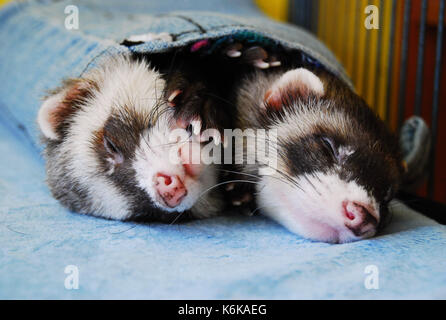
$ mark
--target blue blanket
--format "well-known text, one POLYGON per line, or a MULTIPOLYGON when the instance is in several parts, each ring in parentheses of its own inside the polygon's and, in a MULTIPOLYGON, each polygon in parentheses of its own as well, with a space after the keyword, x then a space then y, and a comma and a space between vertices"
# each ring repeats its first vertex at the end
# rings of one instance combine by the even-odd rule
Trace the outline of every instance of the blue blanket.
MULTIPOLYGON (((177 225, 123 223, 74 214, 61 207, 51 196, 45 184, 44 164, 40 155, 35 120, 40 98, 45 90, 57 86, 63 77, 80 75, 97 56, 129 49, 120 47, 118 42, 130 35, 162 29, 163 20, 152 21, 144 13, 162 13, 171 8, 172 2, 164 1, 156 6, 151 2, 132 0, 120 6, 118 1, 108 1, 105 14, 100 15, 100 0, 80 5, 80 30, 68 31, 63 27, 64 7, 72 2, 59 1, 43 6, 34 2, 10 5, 0 12, 0 37, 2 41, 0 52, 0 244, 0 298, 61 298, 65 299, 106 298, 199 298, 210 299, 263 298, 267 299, 312 298, 446 298, 446 228, 396 202, 392 205, 393 221, 377 238, 349 244, 333 245, 308 241, 290 233, 275 223, 262 217, 223 217, 177 225), (66 281, 72 274, 64 272, 67 266, 76 266, 79 278, 79 289, 67 290, 66 281), (129 16, 121 26, 110 28, 107 22, 112 16, 117 21, 129 16), (375 281, 372 290, 368 285, 372 276, 375 281), (141 29, 146 21, 148 28, 141 29)), ((162 50, 198 40, 203 37, 193 24, 182 18, 176 18, 176 30, 192 29, 175 43, 148 43, 137 46, 134 50, 162 50)), ((221 12, 237 11, 249 19, 266 21, 249 1, 233 1, 223 4, 207 0, 193 3, 202 3, 201 10, 217 8, 221 12)), ((286 43, 290 27, 265 22, 265 27, 285 34, 274 38, 286 43)), ((320 57, 340 78, 344 77, 342 69, 325 53, 320 57)), ((179 10, 190 9, 188 2, 179 2, 174 7, 179 10)), ((320 45, 313 43, 303 49, 313 58, 312 50, 320 45)), ((236 31, 224 28, 224 36, 236 31)), ((236 18, 239 30, 247 31, 236 18)), ((209 23, 217 23, 213 17, 209 23)))

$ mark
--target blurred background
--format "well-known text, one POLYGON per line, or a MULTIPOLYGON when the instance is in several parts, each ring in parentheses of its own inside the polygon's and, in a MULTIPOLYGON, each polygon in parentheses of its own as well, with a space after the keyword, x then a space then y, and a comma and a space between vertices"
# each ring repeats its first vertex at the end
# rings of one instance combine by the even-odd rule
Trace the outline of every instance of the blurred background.
POLYGON ((431 129, 434 148, 430 158, 428 179, 416 192, 446 204, 446 165, 446 146, 444 142, 446 138, 446 82, 444 42, 444 22, 445 0, 261 0, 256 0, 257 5, 267 14, 277 20, 290 22, 301 26, 319 37, 335 54, 345 67, 353 81, 358 92, 393 130, 398 130, 404 120, 413 115, 419 115, 425 120, 431 129), (379 29, 369 29, 362 27, 367 16, 364 9, 370 5, 377 6, 379 14, 379 29))

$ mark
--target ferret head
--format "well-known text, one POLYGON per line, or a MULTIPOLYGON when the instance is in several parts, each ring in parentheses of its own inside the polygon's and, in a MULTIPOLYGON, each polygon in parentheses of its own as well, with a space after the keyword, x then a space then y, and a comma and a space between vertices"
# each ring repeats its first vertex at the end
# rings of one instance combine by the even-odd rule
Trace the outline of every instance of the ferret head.
POLYGON ((48 182, 55 197, 72 210, 114 219, 153 219, 171 222, 178 214, 186 211, 197 217, 211 215, 217 211, 218 201, 210 195, 201 193, 216 183, 215 168, 192 161, 189 151, 200 147, 200 140, 194 139, 195 135, 200 133, 200 122, 197 118, 191 123, 179 125, 172 118, 172 110, 165 92, 166 80, 143 60, 120 56, 108 60, 79 79, 68 81, 45 100, 39 112, 38 122, 46 143, 48 182))
POLYGON ((264 110, 262 117, 264 126, 271 129, 277 129, 278 140, 277 147, 277 171, 272 175, 262 176, 259 187, 259 205, 267 214, 280 222, 293 231, 311 239, 335 243, 349 242, 374 236, 386 217, 389 202, 397 189, 402 171, 398 148, 396 140, 379 119, 368 107, 363 100, 333 77, 328 75, 318 76, 306 69, 301 68, 274 76, 262 102, 264 110))

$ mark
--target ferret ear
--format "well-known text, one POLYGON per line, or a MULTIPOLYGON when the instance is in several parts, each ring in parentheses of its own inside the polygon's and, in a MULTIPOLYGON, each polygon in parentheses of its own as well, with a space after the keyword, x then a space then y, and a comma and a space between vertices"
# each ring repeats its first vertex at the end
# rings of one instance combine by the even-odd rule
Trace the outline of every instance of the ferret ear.
POLYGON ((82 101, 88 94, 90 92, 91 86, 88 81, 80 79, 66 81, 61 89, 57 90, 52 94, 45 98, 45 99, 39 110, 37 120, 39 126, 41 131, 45 137, 51 140, 57 140, 61 139, 63 129, 64 121, 76 111, 78 106, 77 102, 82 101))
POLYGON ((264 99, 267 106, 277 109, 281 108, 283 101, 289 97, 307 97, 311 95, 322 97, 325 93, 324 86, 319 77, 307 69, 303 68, 298 68, 284 73, 279 79, 275 81, 270 89, 266 93, 264 99))

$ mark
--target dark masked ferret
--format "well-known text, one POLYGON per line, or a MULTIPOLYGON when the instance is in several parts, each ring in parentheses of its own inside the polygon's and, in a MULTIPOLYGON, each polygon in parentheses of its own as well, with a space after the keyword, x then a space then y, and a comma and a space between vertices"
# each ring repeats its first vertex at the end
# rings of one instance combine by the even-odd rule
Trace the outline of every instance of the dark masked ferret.
MULTIPOLYGON (((275 169, 267 174, 262 166, 271 164, 271 157, 268 162, 242 166, 242 178, 254 180, 257 205, 261 212, 274 219, 295 233, 311 239, 335 243, 349 242, 373 236, 385 217, 388 205, 398 187, 402 171, 401 161, 397 141, 382 122, 359 96, 333 76, 321 70, 316 73, 303 68, 265 73, 258 71, 248 76, 236 86, 236 102, 238 113, 236 127, 277 130, 277 144, 270 140, 273 152, 267 156, 274 157, 275 169)), ((240 161, 241 154, 236 152, 236 156, 240 161)), ((240 192, 236 188, 230 192, 240 192)))
MULTIPOLYGON (((193 148, 200 148, 202 119, 196 117, 203 105, 209 112, 214 96, 200 94, 207 87, 202 84, 189 87, 188 78, 182 78, 181 68, 174 65, 167 67, 171 73, 163 74, 148 63, 144 57, 116 56, 107 60, 78 79, 69 80, 47 97, 38 113, 38 122, 46 145, 45 154, 47 162, 47 180, 52 193, 56 199, 73 211, 117 220, 147 220, 172 221, 179 216, 206 217, 217 214, 221 208, 221 202, 217 190, 210 188, 217 183, 216 165, 199 164, 191 161, 189 151, 193 148), (184 130, 185 135, 174 141, 170 139, 172 130, 184 130), (170 161, 172 153, 177 155, 179 161, 170 161), (188 114, 187 109, 195 110, 188 114), (185 110, 182 105, 189 105, 185 110)), ((207 125, 216 125, 211 121, 213 117, 208 116, 207 125)))

